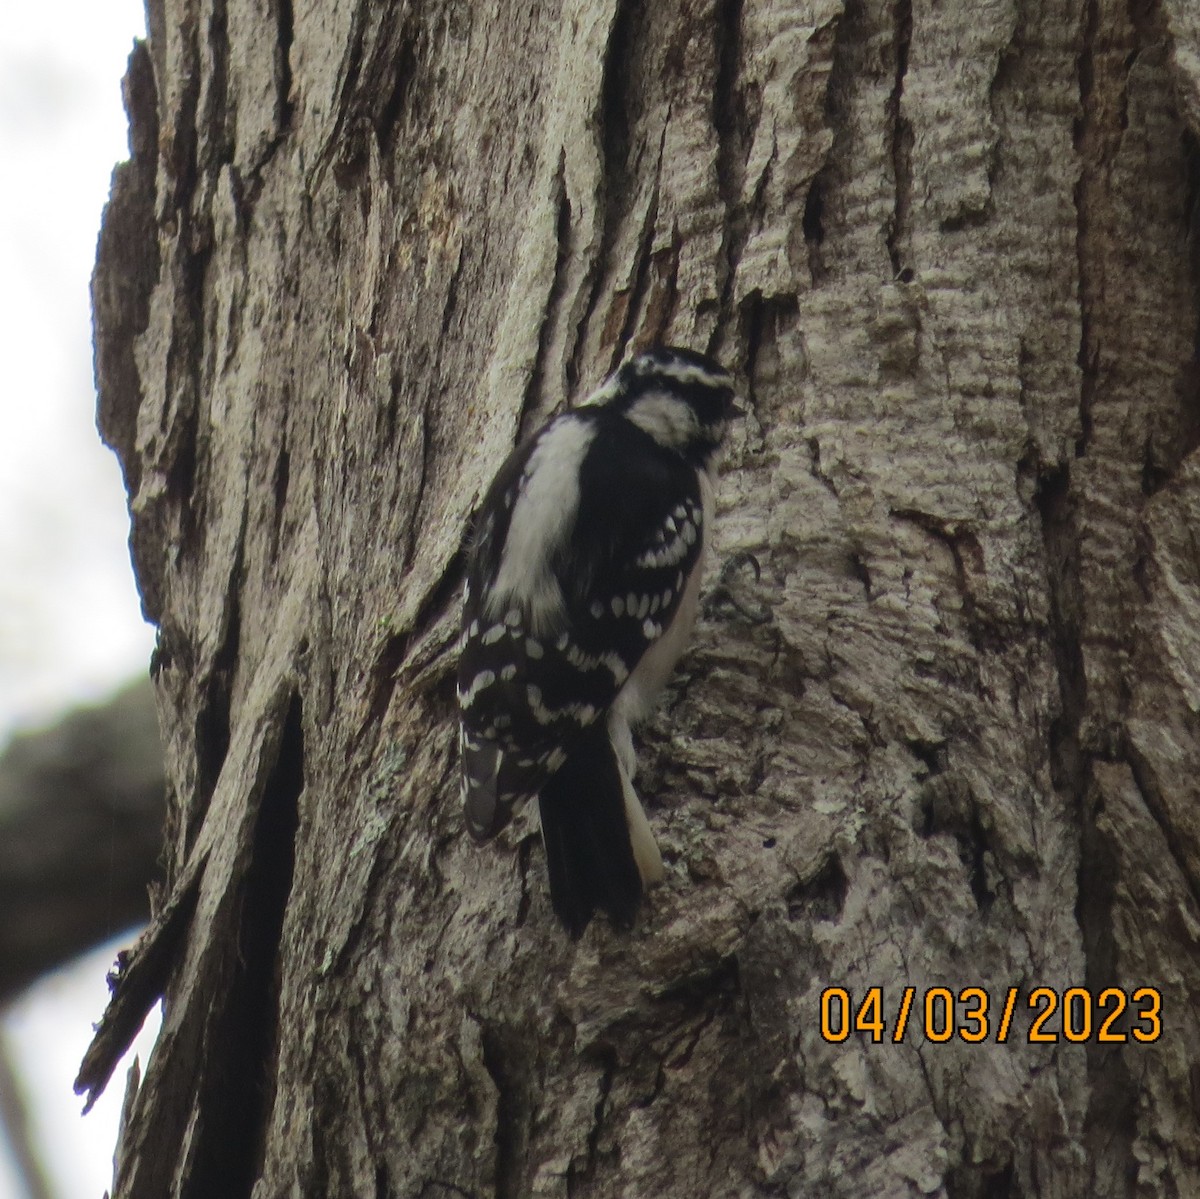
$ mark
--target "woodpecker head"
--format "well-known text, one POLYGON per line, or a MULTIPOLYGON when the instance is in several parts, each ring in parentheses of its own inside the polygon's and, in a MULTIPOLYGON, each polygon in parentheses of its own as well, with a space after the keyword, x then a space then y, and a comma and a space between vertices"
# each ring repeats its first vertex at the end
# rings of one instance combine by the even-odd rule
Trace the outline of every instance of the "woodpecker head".
POLYGON ((663 446, 676 452, 698 467, 709 468, 724 440, 729 420, 741 411, 736 402, 733 381, 728 372, 711 358, 685 348, 661 346, 649 349, 624 363, 584 405, 606 407, 628 420, 663 446))

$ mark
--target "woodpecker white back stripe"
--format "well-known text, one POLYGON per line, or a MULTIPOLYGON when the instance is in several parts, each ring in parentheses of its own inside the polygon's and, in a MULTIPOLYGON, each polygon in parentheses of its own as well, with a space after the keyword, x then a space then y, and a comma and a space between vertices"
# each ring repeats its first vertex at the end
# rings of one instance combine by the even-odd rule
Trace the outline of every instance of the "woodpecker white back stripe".
POLYGON ((527 616, 529 631, 541 636, 557 627, 563 618, 564 602, 561 589, 552 571, 552 557, 571 534, 579 502, 579 478, 581 463, 596 433, 592 424, 567 414, 551 423, 532 452, 523 473, 494 584, 488 594, 487 613, 494 618, 510 604, 517 604, 527 616))

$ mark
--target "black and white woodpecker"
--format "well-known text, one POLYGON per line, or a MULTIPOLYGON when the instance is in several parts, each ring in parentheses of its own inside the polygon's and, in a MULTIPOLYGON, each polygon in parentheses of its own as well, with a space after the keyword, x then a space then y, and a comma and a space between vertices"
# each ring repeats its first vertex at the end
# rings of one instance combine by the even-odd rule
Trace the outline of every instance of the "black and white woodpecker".
POLYGON ((712 523, 715 463, 736 405, 732 377, 711 358, 685 349, 659 346, 631 358, 580 406, 554 417, 504 462, 477 512, 465 590, 458 685, 462 790, 467 829, 483 842, 504 828, 518 804, 538 797, 553 908, 573 937, 580 934, 598 908, 620 926, 632 925, 646 887, 664 877, 661 855, 633 785, 636 766, 630 726, 647 716, 688 640, 695 618, 705 551, 712 523))

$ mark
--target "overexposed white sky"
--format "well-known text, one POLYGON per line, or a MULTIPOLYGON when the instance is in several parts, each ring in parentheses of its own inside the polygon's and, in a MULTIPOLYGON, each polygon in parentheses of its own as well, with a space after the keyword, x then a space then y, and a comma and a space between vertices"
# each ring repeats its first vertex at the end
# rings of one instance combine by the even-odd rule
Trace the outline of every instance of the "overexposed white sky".
MULTIPOLYGON (((92 1036, 92 1024, 99 1019, 108 996, 105 978, 118 950, 129 945, 134 929, 39 982, 6 1014, 0 1030, 20 1072, 22 1088, 30 1109, 32 1131, 56 1199, 97 1199, 111 1187, 113 1154, 128 1065, 137 1055, 143 1070, 160 1021, 157 1007, 94 1109, 84 1118, 81 1099, 73 1093, 72 1082, 92 1036)), ((27 1199, 13 1176, 0 1167, 0 1198, 27 1199)))
MULTIPOLYGON (((114 162, 128 155, 120 83, 133 38, 145 32, 141 0, 65 0, 44 5, 7 3, 0 18, 0 385, 0 746, 16 729, 43 723, 73 705, 101 698, 146 668, 153 633, 141 620, 126 547, 128 526, 119 468, 95 432, 88 287, 99 221, 114 162)), ((123 1083, 123 1069, 94 1112, 84 1120, 70 1084, 106 997, 104 974, 118 946, 115 942, 36 987, 5 1016, 0 1033, 16 1058, 57 1199, 97 1199, 110 1184, 112 1151, 123 1083)), ((0 1199, 23 1199, 5 1147, 0 1137, 0 1199)))
POLYGON ((133 38, 145 29, 140 0, 62 0, 53 4, 6 5, 0 24, 0 289, 0 628, 0 740, 15 726, 51 717, 75 699, 101 697, 146 663, 151 637, 140 616, 125 547, 128 527, 117 461, 96 436, 88 285, 100 216, 114 162, 127 156, 126 126, 119 85, 133 38))

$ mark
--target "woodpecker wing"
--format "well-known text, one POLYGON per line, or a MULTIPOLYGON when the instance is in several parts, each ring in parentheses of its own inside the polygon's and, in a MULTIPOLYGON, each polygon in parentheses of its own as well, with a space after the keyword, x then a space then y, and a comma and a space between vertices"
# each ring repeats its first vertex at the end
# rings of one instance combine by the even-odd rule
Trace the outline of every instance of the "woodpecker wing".
POLYGON ((700 564, 705 535, 702 497, 697 472, 636 429, 615 427, 621 417, 601 412, 560 416, 506 461, 481 507, 468 571, 459 672, 460 736, 463 799, 468 828, 477 839, 487 839, 506 825, 516 805, 533 797, 564 763, 580 733, 605 715, 640 660, 672 625, 691 576, 700 564), (522 499, 540 492, 535 510, 542 525, 532 535, 522 499), (554 478, 568 459, 571 486, 554 478), (545 494, 556 485, 564 492, 556 504, 545 494))

